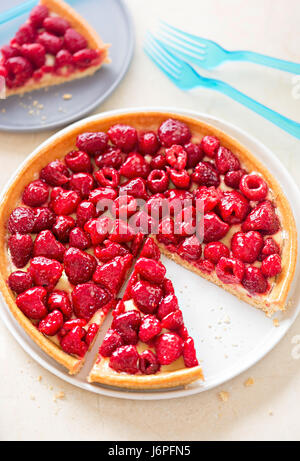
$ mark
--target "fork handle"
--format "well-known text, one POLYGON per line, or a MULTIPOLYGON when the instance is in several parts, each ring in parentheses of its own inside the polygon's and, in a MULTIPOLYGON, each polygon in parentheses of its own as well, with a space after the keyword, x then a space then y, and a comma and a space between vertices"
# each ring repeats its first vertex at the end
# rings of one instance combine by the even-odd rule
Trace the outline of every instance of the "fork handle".
POLYGON ((300 139, 300 123, 298 123, 293 120, 286 117, 267 107, 236 89, 230 85, 222 81, 218 80, 215 83, 215 89, 221 92, 255 112, 268 120, 279 127, 284 130, 298 139, 300 139))
POLYGON ((296 74, 300 74, 300 64, 279 59, 258 53, 249 51, 228 51, 228 58, 232 60, 242 60, 251 62, 263 65, 269 67, 277 69, 296 74))

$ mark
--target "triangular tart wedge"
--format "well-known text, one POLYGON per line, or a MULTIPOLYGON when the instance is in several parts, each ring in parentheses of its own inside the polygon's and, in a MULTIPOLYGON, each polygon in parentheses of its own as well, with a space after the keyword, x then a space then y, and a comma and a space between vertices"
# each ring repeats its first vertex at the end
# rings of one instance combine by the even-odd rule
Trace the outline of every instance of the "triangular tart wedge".
POLYGON ((202 370, 198 362, 193 340, 189 335, 184 323, 182 312, 179 307, 172 283, 166 276, 165 266, 161 263, 159 249, 150 236, 146 241, 139 258, 136 263, 122 299, 113 312, 113 321, 100 347, 98 356, 89 377, 89 381, 125 388, 138 389, 149 389, 173 387, 184 385, 203 378, 202 370))
POLYGON ((61 0, 40 0, 39 4, 33 8, 26 23, 21 26, 8 45, 4 45, 1 49, 0 66, 0 76, 5 77, 6 89, 6 96, 21 94, 42 88, 60 84, 94 74, 104 63, 109 63, 108 51, 109 45, 105 44, 91 26, 70 6, 61 0))

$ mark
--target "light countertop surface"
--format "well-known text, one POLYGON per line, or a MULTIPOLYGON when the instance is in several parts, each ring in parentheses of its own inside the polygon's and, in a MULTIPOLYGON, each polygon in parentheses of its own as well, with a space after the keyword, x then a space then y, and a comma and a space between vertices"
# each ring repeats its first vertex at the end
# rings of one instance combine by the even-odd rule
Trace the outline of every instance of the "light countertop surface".
MULTIPOLYGON (((243 440, 300 440, 300 361, 292 357, 293 344, 292 339, 300 335, 300 318, 298 318, 286 336, 271 353, 248 371, 216 389, 190 397, 163 401, 128 401, 94 395, 67 384, 43 369, 26 354, 0 321, 0 440, 243 440), (223 402, 217 394, 222 391, 230 392, 228 401, 223 402), (251 376, 255 383, 248 388, 243 383, 251 376)), ((222 118, 247 131, 271 149, 288 169, 296 182, 300 185, 300 145, 298 141, 258 116, 226 97, 203 89, 193 93, 184 93, 170 83, 143 53, 142 44, 146 29, 161 18, 187 30, 217 41, 229 49, 247 49, 299 62, 299 36, 300 4, 298 0, 254 0, 247 2, 239 0, 188 0, 184 2, 180 0, 127 0, 136 28, 136 50, 131 66, 122 83, 97 112, 124 107, 145 106, 172 106, 200 111, 222 118)), ((260 101, 294 119, 300 121, 300 76, 296 79, 293 75, 245 63, 227 63, 210 74, 228 82, 260 101)), ((34 134, 9 134, 1 132, 0 137, 0 184, 2 188, 23 159, 52 133, 46 132, 34 134)))

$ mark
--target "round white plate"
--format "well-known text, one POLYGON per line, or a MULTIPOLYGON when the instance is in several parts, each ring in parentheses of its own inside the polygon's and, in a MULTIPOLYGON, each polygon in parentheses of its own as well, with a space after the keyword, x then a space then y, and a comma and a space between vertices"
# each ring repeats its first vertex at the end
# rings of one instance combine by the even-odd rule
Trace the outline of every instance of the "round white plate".
MULTIPOLYGON (((2 302, 1 316, 11 333, 33 359, 60 378, 76 386, 95 393, 121 398, 146 400, 175 398, 195 394, 210 389, 227 381, 246 370, 267 354, 281 339, 295 320, 300 308, 300 283, 298 265, 289 298, 292 304, 287 313, 275 315, 280 321, 280 326, 275 328, 272 321, 259 311, 167 259, 163 258, 168 276, 173 280, 187 326, 194 339, 205 376, 205 383, 197 382, 183 388, 155 391, 133 391, 119 390, 101 385, 87 383, 86 378, 91 367, 99 344, 111 320, 106 320, 102 332, 79 375, 72 377, 59 365, 41 350, 22 329, 12 316, 6 304, 2 302)), ((214 125, 237 139, 266 164, 271 172, 280 182, 284 191, 293 207, 298 229, 300 225, 299 191, 292 178, 272 152, 260 143, 236 127, 209 115, 172 108, 144 108, 117 110, 90 117, 82 121, 96 120, 106 116, 124 113, 150 110, 179 113, 189 115, 214 125)), ((59 132, 43 143, 44 146, 75 126, 80 126, 81 121, 59 132)))

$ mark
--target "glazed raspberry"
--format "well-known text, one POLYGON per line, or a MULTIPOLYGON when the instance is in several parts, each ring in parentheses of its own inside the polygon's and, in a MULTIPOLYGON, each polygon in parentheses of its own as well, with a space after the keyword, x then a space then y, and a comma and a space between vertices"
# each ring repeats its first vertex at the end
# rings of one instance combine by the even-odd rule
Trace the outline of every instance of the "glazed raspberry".
POLYGON ((273 254, 280 254, 280 248, 276 241, 274 240, 270 237, 269 237, 265 239, 262 250, 260 255, 259 260, 263 260, 266 257, 273 254))
POLYGON ((43 45, 38 43, 29 43, 31 44, 26 44, 22 45, 21 50, 21 54, 30 61, 33 66, 38 69, 42 67, 45 63, 45 57, 46 53, 45 49, 43 45))
POLYGON ((146 281, 137 281, 131 288, 131 294, 136 304, 143 313, 147 314, 151 314, 155 312, 157 308, 162 297, 162 289, 158 286, 146 281))
POLYGON ((163 284, 163 289, 164 297, 168 296, 169 295, 174 294, 174 288, 172 283, 170 279, 165 278, 163 284))
POLYGON ((216 273, 219 278, 223 283, 227 284, 236 283, 240 283, 243 279, 245 268, 244 263, 237 259, 231 258, 221 257, 219 261, 216 266, 216 273))
POLYGON ((74 29, 70 28, 65 32, 64 37, 64 46, 73 54, 81 50, 82 49, 87 48, 87 40, 78 32, 74 29))
POLYGON ((149 198, 146 205, 146 210, 149 215, 150 216, 157 221, 162 218, 168 215, 169 211, 169 204, 168 200, 163 194, 159 193, 157 193, 149 198))
POLYGON ((70 189, 71 189, 77 192, 83 199, 87 199, 94 186, 94 179, 92 175, 88 173, 76 173, 71 176, 69 184, 70 189))
POLYGON ((226 222, 232 225, 233 224, 241 223, 245 219, 249 212, 250 208, 248 200, 241 194, 237 191, 233 190, 234 191, 225 192, 221 198, 220 202, 218 206, 222 219, 226 222))
POLYGON ((33 207, 41 206, 42 205, 48 200, 49 192, 49 187, 43 182, 39 180, 38 180, 31 182, 25 189, 22 196, 23 202, 27 205, 33 207))
POLYGON ((208 212, 213 210, 220 202, 222 196, 222 192, 218 189, 212 186, 210 187, 203 186, 193 191, 194 192, 194 196, 195 204, 199 203, 197 207, 199 211, 202 211, 202 206, 203 208, 203 212, 208 212))
POLYGON ((136 129, 130 126, 122 124, 118 124, 111 126, 107 133, 112 143, 117 147, 123 151, 127 153, 133 150, 137 143, 137 134, 136 129))
POLYGON ((68 216, 57 216, 55 223, 53 226, 52 230, 56 237, 57 237, 59 241, 64 243, 68 241, 70 232, 75 226, 75 221, 72 217, 68 216))
POLYGON ((70 190, 69 191, 65 190, 66 191, 61 191, 56 197, 55 199, 51 200, 50 205, 54 212, 58 215, 69 215, 76 211, 77 206, 80 202, 80 196, 76 191, 70 190))
POLYGON ((135 374, 140 370, 138 369, 139 363, 139 355, 137 351, 135 346, 131 345, 126 345, 128 346, 123 346, 119 347, 116 351, 114 351, 110 358, 109 364, 111 368, 118 372, 122 372, 131 374, 135 374))
POLYGON ((62 338, 60 342, 62 349, 69 354, 76 355, 80 357, 84 357, 88 349, 88 347, 84 341, 84 338, 86 333, 84 329, 80 326, 76 326, 71 330, 64 336, 62 338))
POLYGON ((162 283, 166 273, 165 267, 158 261, 157 261, 143 257, 140 257, 135 265, 135 269, 138 274, 144 279, 155 284, 160 284, 162 283))
POLYGON ((43 26, 46 31, 54 34, 58 36, 63 36, 68 28, 69 27, 69 23, 64 18, 57 16, 50 16, 45 18, 43 22, 43 26))
POLYGON ((171 330, 176 330, 183 326, 183 316, 181 310, 177 309, 176 311, 170 313, 166 316, 163 319, 161 323, 162 328, 168 329, 171 330))
POLYGON ((44 230, 39 233, 34 241, 33 252, 34 257, 39 256, 44 256, 50 259, 55 259, 60 262, 64 261, 63 260, 65 249, 64 245, 56 240, 53 234, 50 230, 44 230))
POLYGON ((60 68, 65 66, 69 66, 72 65, 72 55, 68 50, 62 49, 56 54, 55 59, 55 66, 56 68, 60 68))
POLYGON ((53 186, 62 186, 68 183, 70 174, 67 168, 61 161, 57 160, 56 161, 50 162, 47 166, 42 169, 40 174, 40 178, 50 185, 53 186))
POLYGON ((215 164, 217 169, 220 174, 224 174, 228 172, 229 171, 236 170, 240 169, 240 163, 237 157, 228 149, 224 147, 220 147, 217 152, 216 155, 215 160, 215 164))
POLYGON ((139 136, 138 142, 138 146, 139 152, 143 154, 144 155, 155 155, 158 150, 160 146, 159 143, 156 133, 152 131, 148 131, 150 132, 141 133, 139 136))
POLYGON ((190 192, 183 190, 175 189, 171 189, 167 191, 166 190, 165 196, 168 200, 170 213, 171 215, 175 215, 180 212, 184 208, 189 206, 192 205, 193 201, 193 196, 190 192))
POLYGON ((112 228, 113 224, 110 218, 106 216, 100 218, 94 219, 87 221, 85 225, 84 224, 84 229, 90 236, 93 245, 97 245, 103 242, 107 237, 112 228))
POLYGON ((260 231, 265 234, 275 234, 280 228, 280 224, 279 219, 271 202, 269 201, 265 201, 258 204, 251 212, 247 217, 242 226, 242 230, 245 232, 252 230, 260 231))
POLYGON ((240 189, 243 194, 250 200, 256 201, 260 201, 265 199, 268 193, 268 187, 266 183, 263 178, 256 174, 249 174, 243 176, 240 182, 240 189))
POLYGON ((147 238, 140 255, 141 258, 147 258, 159 261, 160 257, 160 252, 158 247, 155 243, 152 238, 147 238))
POLYGON ((215 266, 212 262, 207 259, 200 259, 197 263, 197 268, 203 272, 207 274, 208 274, 212 273, 215 268, 215 266))
POLYGON ((221 239, 226 235, 230 228, 228 224, 224 222, 213 212, 209 212, 204 215, 203 220, 199 224, 198 232, 198 236, 202 236, 203 233, 203 239, 204 243, 212 242, 213 241, 217 241, 221 239))
POLYGON ((140 354, 140 358, 139 365, 141 373, 147 375, 154 374, 159 371, 160 367, 157 357, 151 350, 145 350, 140 354))
POLYGON ((59 310, 55 310, 50 313, 42 320, 39 323, 38 328, 40 332, 48 336, 54 336, 61 328, 63 324, 63 315, 59 310))
POLYGON ((30 235, 15 234, 10 237, 8 241, 8 245, 13 264, 18 268, 24 267, 28 262, 32 254, 33 246, 33 241, 30 235))
POLYGON ((181 244, 178 250, 179 254, 186 259, 193 261, 194 261, 198 260, 201 256, 202 252, 202 248, 201 244, 198 239, 195 235, 186 238, 185 239, 181 244))
POLYGON ((45 303, 47 292, 43 287, 35 287, 27 290, 16 298, 16 303, 20 310, 28 317, 35 320, 39 320, 45 317, 48 312, 45 303))
POLYGON ((207 162, 205 161, 203 162, 199 162, 191 176, 192 180, 198 184, 201 185, 218 187, 220 183, 220 180, 219 175, 214 166, 211 162, 207 162))
POLYGON ((91 245, 91 241, 87 233, 82 230, 82 229, 78 227, 74 227, 76 228, 72 229, 69 235, 69 243, 70 247, 74 247, 83 250, 87 249, 91 245))
POLYGON ((74 54, 73 57, 72 62, 73 60, 74 65, 81 69, 84 69, 89 67, 93 62, 94 61, 95 63, 98 59, 100 55, 98 51, 93 49, 82 49, 74 54))
POLYGON ((80 227, 84 227, 84 224, 91 219, 96 217, 96 209, 94 205, 91 202, 87 201, 82 201, 78 206, 76 211, 76 215, 77 225, 80 227))
POLYGON ((37 29, 42 27, 44 19, 48 16, 48 9, 46 6, 42 5, 36 5, 32 10, 29 17, 31 24, 37 29))
POLYGON ((38 207, 33 210, 34 214, 34 226, 32 232, 37 233, 43 230, 50 229, 54 225, 55 221, 55 214, 47 207, 38 207))
POLYGON ((97 334, 99 329, 99 326, 95 323, 91 323, 88 328, 85 338, 85 341, 88 347, 89 347, 92 345, 97 334))
POLYGON ((225 184, 229 187, 231 187, 234 189, 238 189, 242 178, 246 173, 247 172, 243 169, 240 169, 236 170, 228 171, 225 175, 224 180, 225 184))
POLYGON ((150 216, 143 210, 141 210, 133 215, 130 219, 129 222, 130 226, 137 232, 144 234, 154 233, 155 234, 157 233, 158 223, 155 219, 150 216))
POLYGON ((135 198, 129 195, 123 195, 125 196, 120 196, 115 199, 114 204, 113 210, 116 217, 117 218, 121 218, 125 220, 136 212, 138 207, 137 202, 135 198))
POLYGON ((27 290, 31 288, 33 283, 30 273, 22 271, 19 270, 11 273, 8 279, 8 284, 11 290, 18 294, 22 293, 27 290))
POLYGON ((55 286, 59 280, 61 276, 63 271, 63 267, 58 261, 41 256, 31 258, 29 269, 28 269, 32 277, 33 281, 35 285, 43 286, 47 291, 51 291, 55 286))
POLYGON ((96 164, 99 168, 108 167, 112 167, 116 169, 120 168, 123 162, 123 155, 120 149, 116 148, 109 148, 105 153, 97 155, 95 158, 95 162, 96 164))
POLYGON ((135 257, 139 254, 143 244, 144 240, 144 235, 142 232, 138 232, 135 237, 132 243, 131 244, 131 248, 130 250, 133 256, 134 257, 135 257))
POLYGON ((97 265, 95 258, 91 255, 82 251, 77 248, 70 247, 64 254, 64 268, 67 276, 70 282, 74 285, 87 282, 91 279, 97 265))
POLYGON ((34 41, 35 37, 35 31, 33 27, 30 23, 26 23, 22 25, 21 26, 15 35, 14 40, 18 45, 22 45, 26 43, 30 43, 34 41))
MULTIPOLYGON (((63 327, 59 333, 60 336, 64 336, 70 331, 76 327, 80 327, 83 328, 87 325, 87 321, 83 319, 73 319, 66 321, 63 326, 63 327)), ((83 336, 85 336, 85 331, 83 331, 83 336)))
POLYGON ((150 165, 146 162, 144 157, 140 154, 136 153, 131 153, 127 158, 119 170, 120 174, 130 179, 138 177, 147 178, 150 171, 150 165))
POLYGON ((145 315, 142 319, 138 334, 139 338, 141 341, 146 343, 150 341, 156 336, 161 333, 162 327, 159 320, 153 315, 145 315))
POLYGON ((177 331, 177 333, 184 341, 188 339, 189 336, 187 328, 184 326, 180 327, 177 331))
POLYGON ((178 170, 183 170, 185 167, 187 163, 187 154, 185 150, 182 146, 174 144, 169 148, 167 148, 165 152, 166 154, 166 159, 169 165, 174 168, 178 170))
POLYGON ((257 259, 260 253, 263 246, 263 239, 261 235, 255 231, 250 231, 246 233, 240 232, 235 233, 232 238, 231 242, 231 246, 232 254, 235 258, 239 259, 244 262, 249 263, 254 263, 257 259))
POLYGON ((106 187, 107 186, 111 187, 115 190, 118 186, 120 181, 120 176, 117 170, 113 168, 109 167, 105 167, 95 172, 95 177, 100 186, 106 187))
POLYGON ((213 264, 217 264, 221 257, 224 257, 228 258, 230 253, 230 252, 227 246, 221 242, 211 242, 206 245, 204 249, 204 257, 213 263, 213 264))
POLYGON ((124 256, 116 256, 115 258, 101 266, 98 266, 95 271, 93 277, 93 281, 108 289, 112 293, 118 293, 124 281, 127 272, 131 265, 132 261, 132 255, 128 254, 124 256))
POLYGON ((203 137, 201 141, 200 146, 204 154, 212 158, 214 158, 216 154, 216 153, 220 146, 220 142, 218 138, 211 136, 207 136, 209 135, 203 137))
POLYGON ((161 143, 163 147, 169 147, 175 144, 183 145, 189 142, 191 137, 191 133, 187 125, 180 121, 172 119, 167 119, 161 124, 158 130, 158 136, 161 143))
POLYGON ((122 195, 130 195, 136 198, 147 199, 146 182, 144 179, 140 178, 136 178, 128 181, 122 184, 119 189, 119 194, 122 195))
POLYGON ((107 134, 103 132, 86 132, 78 135, 76 141, 76 145, 78 149, 83 151, 91 155, 102 154, 106 150, 109 138, 107 134))
POLYGON ((55 35, 51 33, 45 31, 40 33, 37 38, 37 43, 43 45, 47 53, 49 53, 53 55, 55 55, 62 49, 64 42, 62 38, 55 35))
POLYGON ((249 266, 245 268, 244 276, 242 282, 243 285, 250 293, 263 294, 268 290, 268 283, 263 274, 260 268, 252 266, 249 266))
POLYGON ((266 257, 263 261, 261 266, 261 270, 264 276, 267 277, 273 277, 277 275, 282 272, 281 261, 281 257, 277 254, 273 254, 271 255, 266 257))
POLYGON ((110 187, 99 187, 99 188, 92 190, 89 196, 89 201, 93 203, 97 207, 97 211, 99 212, 104 211, 107 206, 107 201, 112 201, 116 199, 117 195, 117 194, 116 190, 110 187))
POLYGON ((174 230, 175 234, 186 237, 187 236, 194 234, 194 233, 196 229, 196 212, 194 207, 193 206, 189 206, 184 208, 181 212, 176 215, 174 219, 174 230))
POLYGON ((188 189, 190 185, 190 177, 187 171, 186 170, 178 171, 174 169, 170 169, 168 170, 170 177, 170 178, 176 188, 181 189, 188 189))
POLYGON ((175 361, 182 355, 183 349, 183 342, 181 338, 177 334, 173 333, 164 333, 158 337, 156 341, 155 348, 159 363, 162 365, 168 365, 175 361))
POLYGON ((203 152, 199 144, 191 143, 191 142, 184 145, 184 148, 187 154, 187 161, 186 168, 193 168, 202 160, 203 156, 203 152))
POLYGON ((167 161, 165 155, 159 153, 154 157, 152 159, 150 163, 150 166, 151 170, 159 169, 164 169, 166 166, 167 165, 167 161))
POLYGON ((103 307, 111 300, 111 296, 106 290, 91 282, 78 285, 74 288, 72 294, 72 298, 73 306, 75 314, 78 318, 82 318, 88 321, 94 315, 96 311, 103 307))
POLYGON ((79 151, 72 151, 68 153, 65 157, 65 161, 68 167, 75 173, 83 172, 90 173, 92 170, 92 166, 90 158, 86 152, 78 150, 79 151))
POLYGON ((72 311, 73 313, 71 302, 68 295, 66 291, 60 290, 55 290, 50 293, 50 294, 48 298, 47 305, 50 312, 57 310, 61 312, 66 320, 70 319, 72 315, 72 311))
POLYGON ((160 223, 158 229, 159 234, 157 235, 157 239, 162 243, 166 244, 166 245, 170 244, 174 244, 178 243, 178 235, 175 235, 174 221, 170 218, 164 218, 160 223))
POLYGON ((8 59, 14 57, 21 55, 18 48, 7 45, 5 45, 1 47, 1 52, 2 58, 4 62, 8 59))
POLYGON ((21 207, 17 207, 11 212, 8 223, 8 229, 11 234, 19 233, 23 234, 32 233, 35 223, 35 218, 33 210, 29 208, 21 207))
POLYGON ((112 323, 111 328, 118 332, 122 339, 124 344, 137 344, 138 340, 138 333, 141 322, 141 316, 139 312, 135 310, 131 310, 115 317, 112 323))
POLYGON ((130 224, 126 223, 126 222, 119 219, 115 219, 113 226, 113 229, 109 238, 110 241, 118 243, 124 243, 129 242, 133 240, 135 236, 135 229, 130 226, 130 224))
POLYGON ((169 314, 179 309, 177 297, 173 294, 169 294, 162 299, 159 305, 157 312, 157 317, 160 321, 161 320, 169 314))
POLYGON ((191 367, 198 366, 199 364, 197 358, 193 338, 189 337, 184 341, 183 350, 183 356, 184 362, 186 367, 190 368, 191 367))
POLYGON ((24 57, 19 56, 13 57, 7 60, 5 64, 7 75, 6 79, 6 83, 9 88, 15 88, 24 85, 27 80, 32 76, 33 70, 32 65, 29 60, 24 57))
POLYGON ((120 347, 124 344, 122 339, 120 335, 115 330, 111 329, 110 328, 107 332, 99 349, 99 354, 100 354, 104 357, 110 357, 114 351, 120 347))

